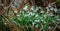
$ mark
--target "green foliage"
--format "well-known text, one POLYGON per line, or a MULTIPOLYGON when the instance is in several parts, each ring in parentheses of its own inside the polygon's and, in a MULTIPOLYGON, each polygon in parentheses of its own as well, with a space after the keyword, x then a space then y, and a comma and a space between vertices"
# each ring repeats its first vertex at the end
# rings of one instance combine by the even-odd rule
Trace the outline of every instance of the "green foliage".
POLYGON ((22 9, 19 17, 16 16, 13 18, 15 24, 19 26, 25 26, 26 28, 30 26, 32 27, 32 26, 35 26, 35 28, 41 28, 43 26, 42 30, 50 29, 53 28, 51 26, 53 26, 52 24, 54 24, 54 25, 57 24, 57 22, 59 22, 59 15, 56 16, 56 15, 53 14, 48 14, 45 12, 44 13, 41 13, 41 11, 40 10, 38 10, 35 13, 34 10, 29 10, 29 11, 26 10, 26 11, 23 9, 22 9), (37 12, 40 11, 39 13, 37 12), (27 26, 27 27, 26 26, 27 26))

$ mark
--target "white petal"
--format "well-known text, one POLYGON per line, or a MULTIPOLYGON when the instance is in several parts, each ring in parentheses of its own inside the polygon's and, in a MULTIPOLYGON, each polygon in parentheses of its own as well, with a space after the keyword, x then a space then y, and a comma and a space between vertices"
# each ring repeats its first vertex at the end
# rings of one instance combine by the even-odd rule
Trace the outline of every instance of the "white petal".
POLYGON ((17 13, 16 9, 14 12, 15 13, 17 13))

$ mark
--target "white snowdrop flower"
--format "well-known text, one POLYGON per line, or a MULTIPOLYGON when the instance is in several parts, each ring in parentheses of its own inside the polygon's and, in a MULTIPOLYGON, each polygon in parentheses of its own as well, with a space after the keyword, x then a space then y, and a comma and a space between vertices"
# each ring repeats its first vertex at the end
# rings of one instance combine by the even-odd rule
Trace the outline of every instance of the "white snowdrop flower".
POLYGON ((47 14, 49 10, 50 11, 49 7, 46 7, 47 11, 47 14))
POLYGON ((49 7, 46 7, 46 9, 49 9, 49 7))
POLYGON ((56 20, 60 20, 60 19, 58 19, 56 20))
POLYGON ((32 6, 30 10, 34 10, 34 6, 32 6))
POLYGON ((30 10, 34 10, 32 7, 30 10))
POLYGON ((36 11, 37 10, 40 8, 36 7, 36 11))
POLYGON ((38 28, 38 25, 35 25, 36 28, 38 28))
POLYGON ((21 12, 24 14, 24 11, 21 12))
POLYGON ((33 15, 35 15, 35 13, 30 14, 33 15))
POLYGON ((36 9, 39 9, 39 7, 36 7, 36 9))
POLYGON ((54 10, 53 6, 52 8, 51 6, 50 10, 54 10))
POLYGON ((37 22, 40 22, 40 20, 37 20, 37 22))
POLYGON ((19 17, 21 15, 16 15, 19 17))
POLYGON ((32 14, 32 12, 29 13, 32 14))
POLYGON ((46 17, 46 15, 43 16, 46 17))
POLYGON ((31 13, 27 14, 29 16, 32 14, 29 14, 31 13))
POLYGON ((25 15, 24 12, 23 15, 25 15))
POLYGON ((49 7, 51 7, 50 3, 48 6, 49 7))
POLYGON ((55 16, 52 14, 50 14, 50 16, 55 16))
POLYGON ((45 20, 44 23, 46 23, 45 20))
POLYGON ((33 12, 28 13, 31 15, 32 13, 33 12))
POLYGON ((35 17, 38 17, 38 14, 36 14, 35 17))
POLYGON ((48 28, 51 29, 50 25, 48 28))
POLYGON ((44 13, 44 11, 41 11, 41 13, 44 13))
POLYGON ((37 8, 36 11, 38 10, 37 8))
POLYGON ((43 7, 38 7, 41 9, 43 7))
POLYGON ((4 7, 4 9, 7 9, 7 7, 4 7))
POLYGON ((26 17, 27 17, 27 15, 23 16, 26 17))
POLYGON ((57 8, 54 8, 54 11, 57 12, 57 8))
POLYGON ((17 13, 16 9, 14 12, 15 13, 17 13))
POLYGON ((30 13, 30 11, 27 11, 27 13, 30 13))
POLYGON ((34 13, 33 13, 34 15, 36 14, 34 13))
POLYGON ((8 23, 3 23, 6 25, 8 23))
POLYGON ((37 22, 37 20, 33 21, 36 22, 37 22))
POLYGON ((43 11, 43 8, 41 7, 38 8, 42 11, 43 11))
POLYGON ((37 12, 37 10, 34 10, 34 12, 37 12))
POLYGON ((27 6, 26 6, 22 9, 27 10, 29 10, 27 8, 29 7, 27 6))
POLYGON ((33 24, 34 27, 35 22, 31 23, 33 24))
POLYGON ((43 22, 45 20, 40 20, 43 22))

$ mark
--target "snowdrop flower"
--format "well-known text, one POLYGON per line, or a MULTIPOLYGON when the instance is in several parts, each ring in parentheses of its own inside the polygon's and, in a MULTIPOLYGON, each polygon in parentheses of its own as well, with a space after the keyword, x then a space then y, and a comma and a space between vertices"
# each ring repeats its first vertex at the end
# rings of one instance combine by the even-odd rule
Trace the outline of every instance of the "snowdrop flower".
POLYGON ((16 15, 19 17, 21 15, 16 15))
POLYGON ((37 22, 40 22, 40 20, 37 20, 37 22))
POLYGON ((32 12, 29 13, 32 14, 32 12))
POLYGON ((38 7, 41 9, 43 7, 38 7))
POLYGON ((45 20, 40 20, 43 22, 45 20))
POLYGON ((53 6, 52 8, 51 6, 50 10, 54 10, 53 6))
POLYGON ((37 10, 34 10, 34 12, 37 12, 37 10))
POLYGON ((58 19, 56 20, 60 20, 60 19, 58 19))
POLYGON ((34 10, 34 6, 32 6, 30 10, 34 10))
POLYGON ((35 25, 36 28, 38 28, 38 25, 35 25))
POLYGON ((32 16, 36 14, 34 13, 31 14, 32 16))
POLYGON ((46 23, 45 20, 44 23, 46 23))
POLYGON ((40 8, 36 7, 36 11, 37 10, 40 8))
POLYGON ((42 11, 43 11, 43 8, 41 7, 38 8, 42 11))
POLYGON ((36 22, 37 22, 37 20, 33 21, 36 22))
POLYGON ((29 14, 31 13, 27 14, 29 16, 32 14, 29 14))
POLYGON ((54 11, 57 12, 57 8, 54 8, 54 11))
POLYGON ((36 14, 35 17, 38 17, 38 14, 36 14))
POLYGON ((27 15, 23 16, 26 17, 27 17, 27 15))
POLYGON ((28 10, 28 6, 26 6, 22 9, 27 10, 28 10))
POLYGON ((4 7, 4 9, 7 9, 7 7, 4 7))
POLYGON ((15 13, 17 13, 16 9, 14 12, 15 13))
POLYGON ((48 6, 49 7, 51 7, 50 3, 48 6))
POLYGON ((33 22, 32 24, 34 27, 35 22, 33 22))
POLYGON ((46 7, 47 11, 47 14, 50 10, 49 7, 46 7))
POLYGON ((50 25, 48 28, 51 29, 50 25))
POLYGON ((12 5, 11 5, 14 9, 16 7, 12 5))
POLYGON ((44 11, 41 11, 41 13, 44 13, 44 11))
POLYGON ((6 25, 8 23, 3 23, 6 25))
POLYGON ((43 16, 46 18, 46 15, 43 16))
POLYGON ((49 7, 46 7, 46 9, 49 9, 49 7))
POLYGON ((32 16, 36 14, 32 12, 31 12, 27 15, 32 16))

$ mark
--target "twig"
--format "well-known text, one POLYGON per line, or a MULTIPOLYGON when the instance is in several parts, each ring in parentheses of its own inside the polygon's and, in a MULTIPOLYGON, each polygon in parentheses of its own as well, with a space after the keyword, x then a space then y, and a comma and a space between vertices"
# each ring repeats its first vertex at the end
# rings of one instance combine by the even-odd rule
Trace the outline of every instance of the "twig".
POLYGON ((14 0, 10 3, 10 5, 6 7, 5 6, 5 10, 4 8, 2 13, 0 13, 0 15, 1 15, 5 13, 5 12, 9 10, 6 10, 9 8, 14 1, 14 0))
POLYGON ((60 22, 60 20, 56 25, 54 29, 52 30, 54 31, 55 31, 55 30, 58 26, 58 25, 60 22))

